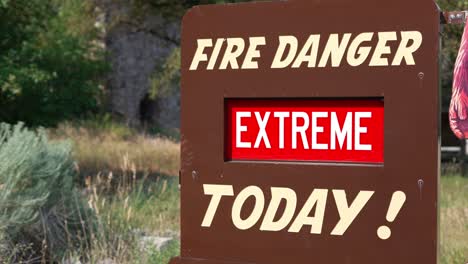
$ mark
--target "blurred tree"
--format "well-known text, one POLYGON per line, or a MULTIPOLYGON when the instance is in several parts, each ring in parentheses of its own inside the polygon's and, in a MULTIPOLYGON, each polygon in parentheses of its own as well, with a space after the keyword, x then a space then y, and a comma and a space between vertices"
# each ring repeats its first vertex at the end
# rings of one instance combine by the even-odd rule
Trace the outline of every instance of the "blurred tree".
POLYGON ((0 7, 0 66, 0 121, 12 123, 23 121, 30 125, 53 125, 61 120, 79 116, 96 108, 99 89, 98 77, 106 68, 98 48, 93 43, 95 32, 92 9, 88 1, 74 0, 2 0, 0 7))

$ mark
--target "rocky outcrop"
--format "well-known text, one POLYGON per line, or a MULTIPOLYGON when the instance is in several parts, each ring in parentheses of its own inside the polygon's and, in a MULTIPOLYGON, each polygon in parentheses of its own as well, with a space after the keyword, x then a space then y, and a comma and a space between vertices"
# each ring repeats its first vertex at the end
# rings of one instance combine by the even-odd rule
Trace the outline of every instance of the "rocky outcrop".
POLYGON ((140 125, 144 121, 165 128, 174 128, 179 127, 179 110, 178 87, 173 92, 160 97, 154 100, 147 97, 151 84, 151 79, 159 66, 164 64, 167 58, 178 45, 180 38, 180 28, 177 21, 168 21, 155 14, 140 14, 135 18, 134 10, 130 5, 131 1, 99 0, 98 5, 103 15, 102 19, 106 29, 104 40, 109 62, 111 67, 107 86, 109 105, 111 111, 131 125, 140 125))

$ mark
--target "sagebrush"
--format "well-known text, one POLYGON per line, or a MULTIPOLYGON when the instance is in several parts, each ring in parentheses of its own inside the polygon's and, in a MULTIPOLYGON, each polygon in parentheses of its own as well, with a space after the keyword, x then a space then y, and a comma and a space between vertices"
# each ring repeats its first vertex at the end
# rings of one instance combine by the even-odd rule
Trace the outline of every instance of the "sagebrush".
POLYGON ((47 139, 45 131, 41 130, 35 131, 28 130, 21 123, 14 126, 1 123, 0 128, 0 252, 1 262, 17 262, 24 261, 35 262, 58 261, 63 257, 68 247, 81 243, 81 237, 85 237, 88 229, 92 227, 90 213, 82 203, 74 187, 76 172, 71 153, 71 145, 66 142, 58 142, 50 143, 47 139))

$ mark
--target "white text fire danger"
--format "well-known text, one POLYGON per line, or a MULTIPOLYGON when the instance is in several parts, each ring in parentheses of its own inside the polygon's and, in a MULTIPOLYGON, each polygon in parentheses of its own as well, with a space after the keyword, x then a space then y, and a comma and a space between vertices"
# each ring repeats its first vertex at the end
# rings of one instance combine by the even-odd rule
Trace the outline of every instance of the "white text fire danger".
MULTIPOLYGON (((416 65, 414 54, 422 45, 423 37, 420 31, 390 31, 386 32, 365 32, 358 34, 347 33, 343 34, 330 34, 326 36, 315 34, 310 35, 306 41, 301 43, 297 37, 292 35, 284 35, 278 37, 279 44, 272 62, 267 62, 272 69, 296 68, 306 67, 310 68, 339 67, 345 63, 350 66, 355 67, 365 64, 369 67, 411 65, 416 65), (399 47, 395 50, 391 49, 391 42, 396 42, 399 47)), ((259 69, 259 62, 261 58, 261 47, 267 45, 267 39, 263 36, 255 36, 247 39, 234 37, 235 38, 197 39, 197 47, 190 66, 190 71, 200 70, 259 69)))

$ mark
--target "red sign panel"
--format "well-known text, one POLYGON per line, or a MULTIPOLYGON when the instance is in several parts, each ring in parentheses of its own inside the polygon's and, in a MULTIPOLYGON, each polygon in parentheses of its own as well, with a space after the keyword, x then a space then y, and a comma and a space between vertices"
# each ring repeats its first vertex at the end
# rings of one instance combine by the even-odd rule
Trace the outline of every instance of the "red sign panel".
POLYGON ((227 99, 226 104, 226 160, 284 161, 339 162, 374 163, 384 163, 384 103, 382 99, 337 100, 323 99, 298 100, 294 99, 270 99, 260 100, 238 99, 227 99))

